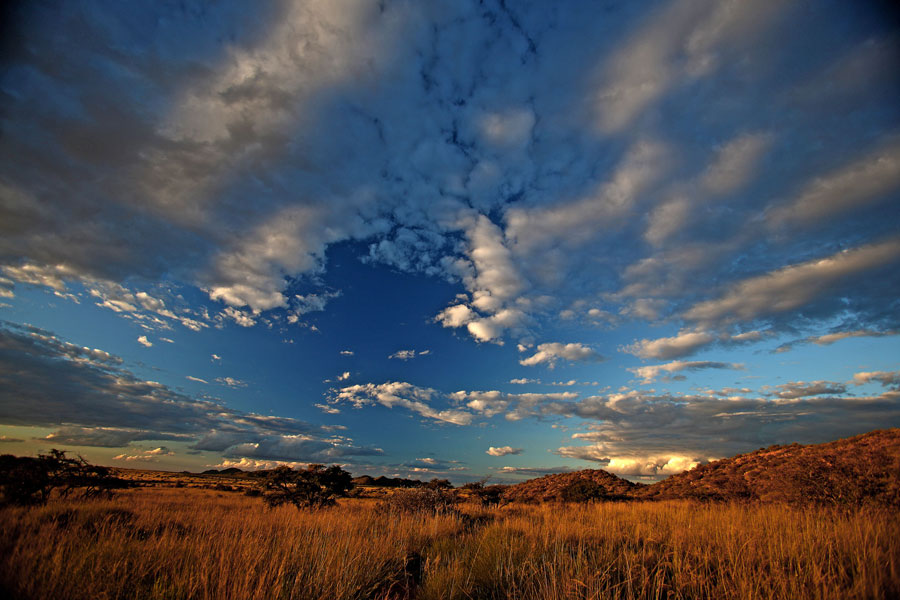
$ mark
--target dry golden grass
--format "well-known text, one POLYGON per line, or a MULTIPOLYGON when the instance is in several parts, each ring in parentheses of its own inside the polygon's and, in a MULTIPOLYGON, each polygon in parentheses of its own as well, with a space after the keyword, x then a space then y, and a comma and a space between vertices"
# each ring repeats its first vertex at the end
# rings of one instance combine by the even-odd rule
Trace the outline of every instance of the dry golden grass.
POLYGON ((305 599, 377 598, 527 598, 551 600, 565 598, 900 598, 900 517, 889 511, 838 512, 822 509, 801 510, 780 506, 701 505, 686 502, 597 504, 582 506, 510 506, 489 510, 466 507, 463 515, 426 516, 378 514, 369 500, 348 500, 333 509, 308 514, 287 506, 268 510, 258 498, 194 488, 129 490, 110 502, 54 502, 35 509, 0 509, 0 590, 9 597, 68 599, 140 598, 305 599))

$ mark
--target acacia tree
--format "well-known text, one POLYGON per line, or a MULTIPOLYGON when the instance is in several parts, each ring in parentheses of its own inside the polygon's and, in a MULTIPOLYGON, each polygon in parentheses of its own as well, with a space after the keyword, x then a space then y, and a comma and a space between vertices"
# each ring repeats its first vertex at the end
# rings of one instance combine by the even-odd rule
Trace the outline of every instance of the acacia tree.
POLYGON ((350 473, 336 465, 329 467, 319 464, 311 464, 306 469, 294 470, 284 464, 269 472, 263 483, 263 499, 271 508, 288 502, 300 509, 316 509, 334 505, 337 497, 346 496, 353 485, 350 473))
POLYGON ((6 504, 29 505, 44 504, 55 490, 57 490, 62 498, 74 493, 84 498, 111 498, 114 489, 125 487, 128 483, 113 475, 108 468, 90 464, 80 456, 76 458, 67 457, 65 451, 53 449, 49 454, 41 454, 36 457, 18 457, 10 455, 0 456, 0 503, 6 504))

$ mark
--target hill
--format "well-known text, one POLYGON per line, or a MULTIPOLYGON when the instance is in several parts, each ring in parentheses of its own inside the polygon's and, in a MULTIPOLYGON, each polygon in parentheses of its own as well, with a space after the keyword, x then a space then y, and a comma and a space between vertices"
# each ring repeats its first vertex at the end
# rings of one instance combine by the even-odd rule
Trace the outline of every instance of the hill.
POLYGON ((521 502, 530 503, 548 501, 614 500, 627 498, 642 486, 618 477, 606 471, 589 469, 570 473, 551 474, 510 486, 504 491, 504 500, 511 502, 521 502))
POLYGON ((633 497, 644 499, 678 499, 685 498, 709 501, 754 501, 805 504, 857 505, 869 503, 900 506, 900 429, 894 427, 818 445, 777 445, 710 463, 670 477, 655 484, 634 490, 633 497))

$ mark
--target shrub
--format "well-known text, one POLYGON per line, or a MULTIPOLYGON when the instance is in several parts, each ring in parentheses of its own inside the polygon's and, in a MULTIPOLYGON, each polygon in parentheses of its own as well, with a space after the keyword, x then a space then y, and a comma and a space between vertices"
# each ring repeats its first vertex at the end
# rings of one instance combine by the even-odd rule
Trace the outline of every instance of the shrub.
POLYGON ((484 481, 479 481, 464 485, 462 488, 468 490, 471 498, 479 503, 483 506, 495 506, 500 504, 503 499, 503 495, 506 489, 505 485, 495 485, 485 486, 484 481))
POLYGON ((289 502, 298 508, 316 509, 334 505, 336 497, 346 496, 352 485, 351 474, 336 465, 328 468, 314 463, 303 470, 293 470, 289 467, 282 465, 268 473, 263 483, 263 499, 271 507, 289 502))
POLYGON ((605 494, 602 488, 595 482, 588 479, 580 479, 570 484, 561 490, 560 499, 566 502, 585 502, 603 499, 605 494))
POLYGON ((452 485, 450 481, 446 479, 433 478, 433 479, 426 483, 425 486, 427 489, 438 490, 447 490, 452 489, 452 485))

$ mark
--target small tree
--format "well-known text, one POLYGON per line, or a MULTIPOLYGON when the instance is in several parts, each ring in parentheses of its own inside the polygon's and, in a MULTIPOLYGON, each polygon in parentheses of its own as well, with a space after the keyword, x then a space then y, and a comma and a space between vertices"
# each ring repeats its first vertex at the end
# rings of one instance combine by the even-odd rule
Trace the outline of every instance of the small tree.
POLYGON ((303 470, 294 470, 284 464, 269 472, 263 483, 263 499, 271 508, 288 502, 300 509, 316 509, 334 505, 336 497, 346 496, 353 485, 350 473, 335 465, 327 468, 319 464, 312 464, 303 470))
POLYGON ((485 506, 495 506, 501 503, 506 486, 496 484, 494 485, 486 486, 484 480, 468 483, 462 487, 469 491, 470 497, 485 506))
POLYGON ((560 499, 566 502, 586 502, 594 500, 600 500, 604 498, 603 488, 594 481, 587 479, 580 479, 573 482, 561 490, 560 499))
POLYGON ((446 479, 433 478, 432 480, 428 481, 425 485, 426 489, 437 490, 447 490, 452 489, 452 485, 450 481, 446 479))
POLYGON ((112 475, 108 468, 89 464, 83 457, 72 458, 67 457, 65 451, 53 449, 49 454, 42 454, 35 457, 18 457, 10 455, 0 456, 0 495, 4 504, 30 505, 43 504, 49 499, 54 490, 58 490, 61 497, 67 497, 75 492, 83 498, 108 498, 112 496, 113 490, 125 487, 128 483, 112 475))

